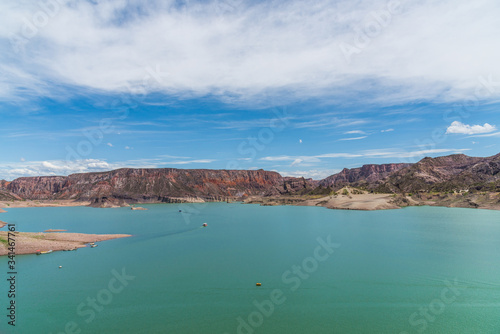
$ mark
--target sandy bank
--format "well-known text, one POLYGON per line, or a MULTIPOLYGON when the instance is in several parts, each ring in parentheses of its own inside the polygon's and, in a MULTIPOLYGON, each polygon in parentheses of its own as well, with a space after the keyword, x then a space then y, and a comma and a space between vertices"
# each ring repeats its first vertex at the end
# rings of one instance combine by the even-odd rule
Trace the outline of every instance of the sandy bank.
POLYGON ((10 208, 25 207, 65 207, 82 206, 86 206, 90 204, 90 202, 69 200, 23 200, 21 201, 0 201, 0 208, 7 208, 12 207, 10 208))
POLYGON ((245 203, 251 203, 265 205, 285 205, 308 206, 320 206, 332 209, 355 210, 373 210, 398 209, 401 207, 393 202, 395 198, 390 194, 381 194, 361 193, 363 194, 336 195, 316 197, 300 196, 286 196, 265 198, 259 197, 249 198, 245 203))
MULTIPOLYGON (((56 251, 67 250, 71 250, 84 247, 91 242, 96 242, 126 237, 130 237, 132 235, 120 234, 112 234, 106 235, 74 233, 42 233, 20 232, 17 233, 15 238, 16 244, 16 255, 27 254, 35 254, 37 250, 46 251, 51 250, 56 251)), ((6 255, 8 252, 6 243, 2 240, 7 240, 7 232, 1 231, 0 236, 2 242, 0 242, 0 256, 6 255)))
POLYGON ((301 203, 297 203, 297 205, 312 206, 321 206, 333 209, 356 210, 374 210, 397 209, 401 207, 393 203, 392 204, 393 197, 388 194, 353 194, 346 196, 348 195, 327 196, 316 199, 306 200, 301 203))

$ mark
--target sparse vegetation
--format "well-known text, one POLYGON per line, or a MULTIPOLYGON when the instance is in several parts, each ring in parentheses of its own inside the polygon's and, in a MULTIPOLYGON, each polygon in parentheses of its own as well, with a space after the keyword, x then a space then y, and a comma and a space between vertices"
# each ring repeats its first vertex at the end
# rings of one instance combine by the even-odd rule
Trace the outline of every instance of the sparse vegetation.
POLYGON ((347 196, 349 195, 349 191, 346 189, 344 189, 342 193, 342 195, 347 196))

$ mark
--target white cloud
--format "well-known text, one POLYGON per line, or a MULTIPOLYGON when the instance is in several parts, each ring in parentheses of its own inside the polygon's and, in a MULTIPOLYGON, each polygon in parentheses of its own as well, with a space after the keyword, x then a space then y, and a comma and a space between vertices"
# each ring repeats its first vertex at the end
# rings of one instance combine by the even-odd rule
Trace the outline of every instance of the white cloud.
POLYGON ((451 123, 451 124, 447 129, 446 134, 464 134, 471 135, 487 133, 492 132, 496 130, 496 126, 485 123, 483 126, 479 125, 470 125, 464 124, 458 121, 455 121, 451 123))
POLYGON ((315 180, 320 180, 337 173, 341 171, 337 169, 316 169, 314 170, 310 170, 288 171, 276 171, 278 172, 283 176, 302 177, 307 178, 311 178, 315 180))
POLYGON ((389 129, 385 129, 380 131, 384 133, 385 132, 391 132, 395 130, 391 128, 389 129))
POLYGON ((180 165, 198 163, 204 164, 207 163, 211 163, 215 161, 217 161, 213 159, 200 159, 196 160, 192 160, 180 161, 175 161, 165 162, 161 164, 170 165, 180 165))
POLYGON ((350 131, 344 132, 344 134, 367 134, 364 131, 360 130, 354 130, 350 131))
POLYGON ((320 158, 349 158, 362 157, 362 154, 343 153, 326 153, 328 154, 323 154, 315 156, 315 157, 320 158))
MULTIPOLYGON (((358 93, 368 92, 377 99, 394 102, 419 99, 454 100, 470 98, 478 84, 478 73, 490 73, 498 67, 500 26, 498 22, 500 7, 497 0, 443 0, 401 1, 401 14, 392 15, 389 24, 363 46, 356 42, 357 32, 376 22, 372 14, 387 9, 387 0, 335 1, 328 0, 308 1, 235 1, 230 4, 218 1, 175 1, 103 0, 72 2, 61 6, 45 26, 41 27, 25 42, 23 55, 13 54, 10 39, 14 31, 21 37, 25 18, 31 19, 40 9, 37 1, 0 2, 0 43, 2 50, 0 57, 0 99, 10 101, 35 96, 63 97, 72 92, 64 86, 78 87, 107 93, 156 92, 186 96, 213 94, 227 101, 246 99, 272 94, 298 98, 330 95, 351 97, 358 93), (347 44, 357 48, 349 64, 339 46, 347 44)), ((499 89, 492 93, 483 88, 483 98, 499 98, 499 89)))
POLYGON ((113 147, 113 144, 111 143, 107 143, 107 146, 112 147, 113 147))
POLYGON ((476 135, 470 137, 500 137, 500 132, 496 132, 494 133, 490 133, 488 134, 476 135))
POLYGON ((359 140, 367 138, 367 136, 359 136, 361 137, 345 138, 339 139, 340 141, 344 141, 359 140))
POLYGON ((410 151, 406 151, 398 149, 392 149, 387 149, 367 150, 354 153, 331 153, 309 156, 271 156, 260 158, 261 161, 279 162, 286 161, 292 161, 292 165, 296 165, 303 162, 310 163, 317 163, 323 161, 320 159, 331 158, 343 158, 347 159, 354 158, 395 158, 399 159, 406 158, 425 157, 426 155, 441 154, 447 154, 445 153, 453 154, 462 153, 471 149, 434 149, 410 151))
POLYGON ((292 160, 292 161, 296 159, 296 158, 289 156, 267 156, 269 157, 264 157, 259 159, 259 160, 266 161, 287 161, 292 160))
POLYGON ((18 177, 27 176, 45 176, 66 175, 78 173, 105 171, 122 168, 155 168, 173 165, 202 164, 211 163, 217 160, 209 159, 199 159, 176 161, 164 161, 158 157, 153 159, 147 159, 131 160, 120 162, 109 163, 103 160, 95 159, 86 159, 69 161, 63 160, 40 161, 26 162, 4 163, 0 163, 0 179, 12 180, 18 177))
POLYGON ((77 173, 93 172, 109 170, 121 167, 119 164, 110 164, 104 161, 96 159, 85 159, 83 160, 69 161, 61 160, 43 161, 4 163, 0 164, 0 179, 4 179, 11 180, 18 177, 25 176, 43 176, 66 175, 77 173))

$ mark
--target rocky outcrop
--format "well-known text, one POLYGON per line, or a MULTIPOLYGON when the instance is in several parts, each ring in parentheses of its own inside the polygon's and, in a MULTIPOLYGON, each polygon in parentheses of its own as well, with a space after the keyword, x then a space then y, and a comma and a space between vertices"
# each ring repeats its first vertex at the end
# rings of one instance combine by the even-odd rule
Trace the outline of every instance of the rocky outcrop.
POLYGON ((363 165, 362 167, 349 169, 345 168, 340 172, 330 176, 318 182, 321 187, 329 187, 335 190, 337 190, 349 185, 357 187, 365 187, 369 188, 390 175, 391 174, 409 166, 411 164, 397 163, 392 164, 383 164, 379 165, 373 164, 363 165))
POLYGON ((21 197, 18 196, 8 190, 7 188, 10 183, 10 182, 4 180, 0 180, 0 200, 2 201, 6 201, 21 200, 21 197))
POLYGON ((306 193, 313 190, 317 187, 319 181, 316 181, 310 178, 306 179, 302 177, 301 178, 289 177, 283 177, 283 191, 287 193, 300 194, 306 193))
POLYGON ((383 186, 393 192, 423 192, 434 191, 441 192, 479 190, 500 191, 500 154, 490 157, 483 158, 477 157, 471 157, 461 154, 447 156, 435 158, 425 158, 415 164, 390 175, 383 186))

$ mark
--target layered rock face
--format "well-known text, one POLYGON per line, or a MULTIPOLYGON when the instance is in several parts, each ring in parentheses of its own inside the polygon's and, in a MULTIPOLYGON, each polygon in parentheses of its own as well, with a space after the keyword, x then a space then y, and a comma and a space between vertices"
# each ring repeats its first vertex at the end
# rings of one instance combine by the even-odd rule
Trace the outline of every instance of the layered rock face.
POLYGON ((274 196, 286 194, 324 194, 348 186, 358 187, 379 192, 391 193, 430 191, 500 191, 500 154, 485 158, 471 157, 461 154, 436 158, 425 158, 414 164, 402 164, 365 165, 359 168, 345 169, 320 181, 302 178, 282 177, 279 173, 261 170, 236 170, 180 169, 121 169, 107 172, 76 174, 66 176, 22 177, 10 182, 0 180, 0 200, 30 199, 35 200, 60 200, 64 199, 90 201, 96 206, 115 206, 129 203, 166 202, 172 203, 185 202, 216 201, 243 198, 247 196, 274 196))
POLYGON ((363 165, 362 167, 350 169, 345 168, 340 172, 330 176, 318 182, 321 187, 329 187, 335 189, 339 189, 347 185, 356 186, 368 186, 373 185, 382 180, 391 174, 409 166, 411 164, 397 163, 392 164, 385 164, 379 165, 373 164, 363 165))
POLYGON ((0 180, 0 200, 9 201, 18 200, 22 199, 8 190, 7 191, 7 186, 8 186, 10 182, 4 180, 0 180))
POLYGON ((250 171, 240 170, 189 170, 164 168, 166 169, 121 169, 108 172, 77 174, 73 174, 66 177, 60 176, 38 177, 23 177, 15 180, 6 185, 5 189, 25 199, 66 199, 98 201, 104 198, 122 199, 131 202, 139 201, 144 202, 174 202, 192 199, 217 200, 223 200, 227 198, 236 198, 251 195, 278 195, 286 192, 282 176, 275 172, 259 170, 250 171))
POLYGON ((413 165, 390 175, 385 185, 390 190, 396 192, 441 191, 457 191, 462 190, 467 191, 471 189, 479 190, 500 191, 500 154, 490 157, 483 158, 477 157, 471 157, 461 154, 435 158, 425 158, 413 165))

